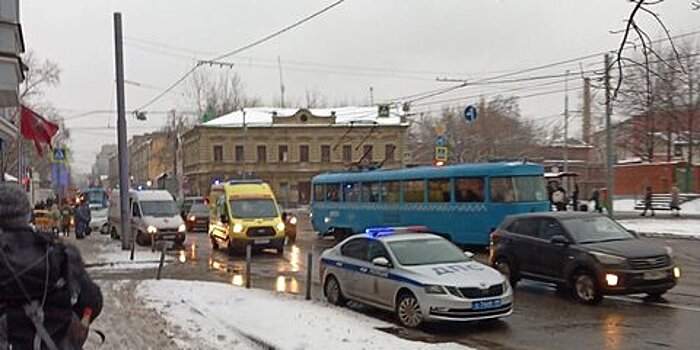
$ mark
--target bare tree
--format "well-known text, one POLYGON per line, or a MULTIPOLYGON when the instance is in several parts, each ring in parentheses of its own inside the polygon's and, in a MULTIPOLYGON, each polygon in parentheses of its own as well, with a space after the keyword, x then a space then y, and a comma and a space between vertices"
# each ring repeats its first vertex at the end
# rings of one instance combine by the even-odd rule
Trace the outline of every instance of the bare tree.
POLYGON ((305 108, 323 108, 327 106, 327 100, 325 96, 316 89, 305 89, 305 108))
POLYGON ((517 97, 498 97, 486 101, 482 101, 479 106, 479 119, 469 125, 465 121, 460 108, 446 108, 437 119, 426 115, 419 117, 414 123, 409 140, 409 147, 416 161, 429 162, 433 160, 435 143, 437 137, 436 126, 441 123, 444 128, 451 161, 456 163, 480 161, 494 159, 511 159, 524 157, 537 146, 537 133, 532 123, 526 121, 521 117, 517 97))
POLYGON ((260 101, 259 97, 253 97, 246 94, 244 86, 238 73, 231 71, 217 71, 201 68, 192 74, 189 85, 186 89, 186 94, 190 104, 194 106, 200 117, 207 113, 212 113, 214 118, 245 107, 250 107, 259 105, 260 101))

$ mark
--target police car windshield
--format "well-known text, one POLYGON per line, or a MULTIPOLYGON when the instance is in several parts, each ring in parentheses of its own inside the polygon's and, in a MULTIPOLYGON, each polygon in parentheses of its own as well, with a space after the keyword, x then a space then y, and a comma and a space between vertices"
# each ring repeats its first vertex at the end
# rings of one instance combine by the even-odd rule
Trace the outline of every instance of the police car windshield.
POLYGON ((279 216, 275 203, 272 199, 266 199, 239 199, 231 200, 230 203, 231 213, 234 218, 250 219, 255 218, 271 218, 279 216))
POLYGON ((453 263, 470 261, 460 249, 448 241, 441 239, 417 239, 415 240, 405 240, 388 242, 389 247, 400 264, 406 266, 430 265, 434 264, 453 263))

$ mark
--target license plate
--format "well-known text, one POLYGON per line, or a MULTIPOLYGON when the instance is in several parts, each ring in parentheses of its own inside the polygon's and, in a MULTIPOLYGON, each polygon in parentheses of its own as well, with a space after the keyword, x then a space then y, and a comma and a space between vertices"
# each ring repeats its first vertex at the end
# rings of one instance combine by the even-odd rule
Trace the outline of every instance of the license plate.
POLYGON ((472 307, 473 310, 483 310, 497 308, 501 306, 501 300, 499 299, 493 299, 489 300, 479 301, 473 302, 472 307))
POLYGON ((254 241, 254 244, 261 245, 265 244, 269 244, 270 242, 270 240, 268 239, 258 239, 254 241))
POLYGON ((667 271, 647 271, 649 272, 644 272, 643 277, 644 280, 655 280, 662 279, 666 278, 667 274, 667 271))

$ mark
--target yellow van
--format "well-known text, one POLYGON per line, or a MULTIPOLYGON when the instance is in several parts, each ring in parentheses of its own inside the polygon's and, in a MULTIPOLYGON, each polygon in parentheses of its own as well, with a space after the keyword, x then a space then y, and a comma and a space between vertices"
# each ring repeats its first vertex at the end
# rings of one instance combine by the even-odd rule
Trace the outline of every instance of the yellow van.
POLYGON ((269 185, 260 180, 233 180, 212 185, 210 196, 211 206, 211 215, 209 227, 209 236, 214 249, 224 246, 231 252, 241 251, 250 243, 254 249, 274 248, 279 255, 283 254, 285 243, 285 225, 283 221, 273 192, 269 185))

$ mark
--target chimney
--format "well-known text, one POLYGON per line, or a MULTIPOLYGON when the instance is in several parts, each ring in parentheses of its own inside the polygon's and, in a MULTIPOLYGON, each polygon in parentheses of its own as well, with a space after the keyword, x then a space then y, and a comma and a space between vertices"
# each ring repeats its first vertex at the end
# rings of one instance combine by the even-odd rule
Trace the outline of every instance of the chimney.
POLYGON ((590 144, 591 128, 591 105, 590 84, 590 80, 587 76, 584 80, 583 100, 582 123, 582 141, 587 144, 590 144))

